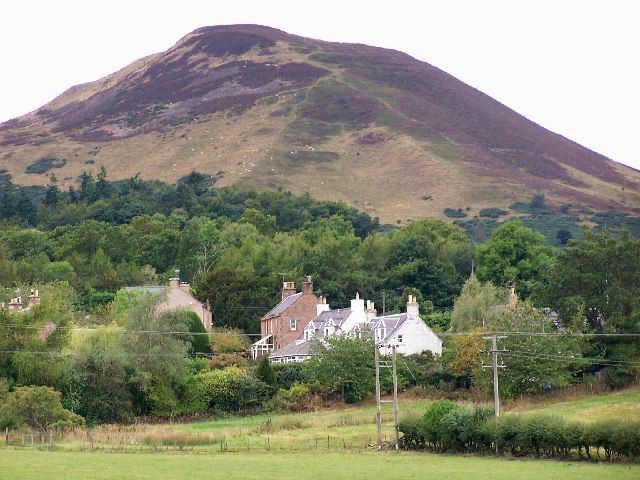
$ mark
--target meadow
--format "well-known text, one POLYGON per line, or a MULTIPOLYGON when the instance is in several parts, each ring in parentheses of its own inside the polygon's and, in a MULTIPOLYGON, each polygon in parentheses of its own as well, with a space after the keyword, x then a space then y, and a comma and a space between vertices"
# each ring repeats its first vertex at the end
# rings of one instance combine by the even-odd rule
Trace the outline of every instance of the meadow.
POLYGON ((383 478, 387 479, 446 478, 450 480, 477 479, 509 480, 514 479, 552 478, 556 480, 574 480, 592 478, 601 480, 616 479, 636 479, 640 477, 640 466, 623 464, 608 465, 549 461, 511 460, 475 457, 423 454, 404 452, 283 452, 207 454, 177 453, 135 453, 51 451, 16 449, 2 451, 0 458, 0 479, 68 479, 150 479, 223 478, 227 480, 272 478, 281 480, 294 479, 366 479, 383 478))

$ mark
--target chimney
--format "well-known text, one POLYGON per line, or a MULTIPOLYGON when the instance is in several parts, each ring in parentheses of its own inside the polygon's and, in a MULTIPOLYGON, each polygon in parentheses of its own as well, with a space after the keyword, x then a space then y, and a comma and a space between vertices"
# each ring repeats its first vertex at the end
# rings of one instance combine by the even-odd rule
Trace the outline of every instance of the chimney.
POLYGON ((508 303, 509 307, 514 308, 517 306, 518 301, 518 297, 515 291, 515 286, 512 284, 509 285, 509 290, 508 303))
POLYGON ((17 311, 22 309, 22 300, 21 296, 17 296, 17 297, 11 299, 8 308, 11 311, 17 311))
POLYGON ((293 282, 283 282, 282 293, 281 300, 283 300, 290 296, 295 294, 296 292, 295 283, 293 282))
POLYGON ((377 316, 377 313, 374 307, 374 302, 367 300, 365 313, 366 313, 367 320, 369 320, 377 316))
POLYGON ((28 305, 29 307, 33 307, 39 305, 40 303, 39 290, 35 289, 31 289, 30 294, 28 298, 28 305))
POLYGON ((189 292, 190 287, 189 283, 185 282, 181 282, 179 286, 180 289, 184 291, 189 292))
POLYGON ((175 271, 175 276, 170 278, 169 283, 171 289, 176 289, 180 288, 179 271, 177 268, 175 271))
POLYGON ((303 294, 313 294, 313 284, 311 280, 311 276, 307 275, 303 277, 303 281, 301 286, 301 290, 303 294))
POLYGON ((329 306, 327 303, 326 298, 321 296, 319 299, 319 303, 316 306, 316 314, 317 316, 321 314, 322 312, 330 310, 329 306))
POLYGON ((360 298, 359 294, 357 291, 356 294, 355 299, 351 299, 351 308, 352 312, 364 312, 364 300, 360 298))
POLYGON ((408 316, 413 317, 419 317, 419 305, 415 296, 409 294, 408 299, 406 306, 407 310, 406 312, 408 316))

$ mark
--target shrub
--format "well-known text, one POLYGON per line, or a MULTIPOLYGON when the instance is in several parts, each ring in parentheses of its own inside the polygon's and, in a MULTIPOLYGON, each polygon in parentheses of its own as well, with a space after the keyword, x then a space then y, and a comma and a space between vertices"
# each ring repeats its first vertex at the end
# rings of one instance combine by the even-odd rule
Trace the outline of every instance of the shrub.
POLYGON ((502 210, 503 209, 492 207, 494 208, 486 208, 479 211, 478 215, 479 217, 490 218, 497 218, 501 216, 509 214, 508 213, 508 211, 502 210))
POLYGON ((401 442, 402 448, 414 450, 425 448, 425 439, 422 418, 416 415, 409 415, 402 418, 398 423, 398 429, 403 434, 400 440, 401 442))
POLYGON ((442 448, 441 423, 442 419, 452 411, 463 408, 458 405, 448 400, 441 400, 432 403, 427 408, 422 418, 423 433, 426 441, 438 448, 442 448))
POLYGON ((280 363, 278 364, 273 364, 272 366, 275 372, 278 385, 283 388, 288 389, 293 385, 305 381, 305 376, 303 370, 303 366, 299 363, 280 363))
POLYGON ((228 367, 221 370, 214 370, 189 377, 185 385, 183 402, 185 413, 193 413, 209 409, 216 411, 235 411, 248 410, 258 407, 267 396, 269 388, 266 384, 247 374, 245 370, 235 367, 228 367))
POLYGON ((19 428, 32 428, 42 432, 52 428, 56 428, 62 425, 68 426, 82 426, 85 422, 82 417, 64 408, 61 403, 61 394, 52 388, 43 386, 29 386, 27 387, 18 387, 12 392, 7 395, 0 409, 0 427, 19 428))

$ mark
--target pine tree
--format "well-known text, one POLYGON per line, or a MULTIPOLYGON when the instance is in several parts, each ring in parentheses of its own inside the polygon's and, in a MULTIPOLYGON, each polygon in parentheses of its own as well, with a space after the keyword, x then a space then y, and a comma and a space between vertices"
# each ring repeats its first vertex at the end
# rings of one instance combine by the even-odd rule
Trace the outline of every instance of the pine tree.
POLYGON ((256 377, 261 381, 275 389, 277 385, 277 382, 275 372, 269 360, 268 355, 264 355, 261 360, 258 366, 256 373, 256 377))

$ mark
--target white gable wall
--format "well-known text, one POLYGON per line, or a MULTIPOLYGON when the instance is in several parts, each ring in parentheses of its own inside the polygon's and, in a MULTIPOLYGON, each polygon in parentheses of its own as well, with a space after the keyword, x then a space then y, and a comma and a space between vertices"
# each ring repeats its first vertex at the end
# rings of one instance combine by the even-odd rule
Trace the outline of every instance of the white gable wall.
POLYGON ((429 351, 437 355, 442 355, 442 340, 418 317, 408 317, 401 327, 390 336, 383 341, 380 349, 381 355, 390 355, 393 350, 385 345, 397 345, 397 353, 404 355, 409 355, 429 351), (400 334, 402 337, 402 342, 398 342, 400 334))

